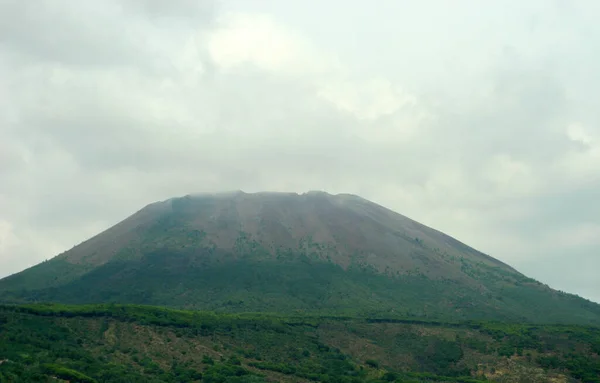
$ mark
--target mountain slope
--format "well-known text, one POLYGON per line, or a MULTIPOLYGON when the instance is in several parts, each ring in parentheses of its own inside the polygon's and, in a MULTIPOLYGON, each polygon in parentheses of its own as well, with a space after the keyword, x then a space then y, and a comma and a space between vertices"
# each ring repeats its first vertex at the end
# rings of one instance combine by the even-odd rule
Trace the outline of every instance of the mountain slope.
POLYGON ((51 260, 0 281, 0 299, 7 301, 55 301, 67 303, 119 302, 164 305, 183 308, 228 311, 271 311, 275 312, 312 311, 355 314, 393 313, 404 316, 455 319, 490 319, 539 322, 600 323, 600 306, 575 296, 557 292, 519 273, 509 266, 446 235, 357 196, 311 192, 306 194, 233 192, 176 198, 150 205, 115 226, 51 260))

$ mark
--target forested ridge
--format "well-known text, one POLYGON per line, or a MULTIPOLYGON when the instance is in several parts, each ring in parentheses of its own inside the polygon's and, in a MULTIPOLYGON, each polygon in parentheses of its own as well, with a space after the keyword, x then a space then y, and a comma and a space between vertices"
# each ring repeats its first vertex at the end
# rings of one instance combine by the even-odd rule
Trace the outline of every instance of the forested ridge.
POLYGON ((426 321, 396 317, 350 317, 307 315, 283 315, 259 313, 233 314, 179 310, 137 305, 74 305, 41 304, 37 305, 0 305, 0 382, 54 382, 58 379, 73 382, 310 382, 503 382, 537 382, 560 381, 600 382, 600 328, 587 326, 512 324, 482 321, 452 322, 426 321))

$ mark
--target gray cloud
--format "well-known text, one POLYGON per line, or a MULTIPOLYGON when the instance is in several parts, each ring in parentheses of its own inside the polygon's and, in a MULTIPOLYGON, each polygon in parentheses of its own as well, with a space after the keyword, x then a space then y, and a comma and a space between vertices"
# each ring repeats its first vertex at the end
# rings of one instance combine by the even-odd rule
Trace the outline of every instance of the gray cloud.
POLYGON ((600 301, 600 280, 591 270, 600 269, 594 250, 600 246, 600 208, 595 205, 600 187, 600 133, 595 92, 600 83, 595 64, 600 56, 595 43, 600 31, 591 15, 596 2, 505 1, 501 4, 457 0, 450 9, 444 1, 402 2, 382 1, 378 7, 345 2, 345 17, 339 16, 340 2, 307 2, 302 6, 273 1, 139 1, 86 3, 51 0, 35 3, 0 0, 0 241, 0 276, 12 273, 66 249, 109 226, 148 203, 192 192, 243 189, 247 191, 320 189, 360 194, 452 235, 553 286, 600 301))

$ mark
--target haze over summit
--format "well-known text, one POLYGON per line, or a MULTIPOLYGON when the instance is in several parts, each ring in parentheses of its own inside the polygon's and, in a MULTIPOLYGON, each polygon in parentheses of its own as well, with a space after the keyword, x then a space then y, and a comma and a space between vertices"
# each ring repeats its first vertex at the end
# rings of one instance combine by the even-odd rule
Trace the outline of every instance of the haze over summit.
POLYGON ((598 2, 505 1, 496 3, 427 1, 413 2, 379 1, 376 7, 367 3, 246 1, 197 2, 187 1, 86 2, 48 1, 32 3, 11 0, 0 3, 0 276, 11 274, 62 252, 109 227, 146 204, 197 190, 318 190, 359 195, 448 234, 553 287, 600 301, 599 248, 600 133, 596 92, 600 85, 597 69, 600 28, 594 17, 600 11, 598 2))

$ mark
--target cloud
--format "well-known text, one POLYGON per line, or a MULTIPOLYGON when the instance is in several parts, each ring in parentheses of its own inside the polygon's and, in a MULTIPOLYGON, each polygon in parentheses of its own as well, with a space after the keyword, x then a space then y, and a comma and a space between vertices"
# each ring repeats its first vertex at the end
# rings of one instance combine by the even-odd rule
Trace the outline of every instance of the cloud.
POLYGON ((270 17, 259 14, 229 14, 217 19, 216 28, 208 36, 207 48, 210 55, 220 69, 227 72, 247 69, 247 66, 253 66, 259 69, 277 74, 297 74, 318 73, 327 70, 325 59, 320 57, 314 52, 310 43, 293 32, 278 24, 270 17))
POLYGON ((0 0, 0 251, 0 277, 55 255, 122 219, 149 202, 194 192, 228 190, 323 190, 359 194, 455 236, 541 280, 600 301, 598 279, 587 271, 600 268, 600 260, 593 256, 600 210, 595 202, 600 185, 600 134, 595 90, 600 84, 595 64, 600 56, 594 44, 600 30, 592 17, 596 2, 508 1, 494 5, 465 0, 448 7, 445 1, 401 2, 383 1, 378 8, 362 4, 308 2, 301 7, 277 2, 116 0, 92 3, 49 0, 33 3, 11 0, 0 0), (578 279, 567 276, 564 270, 579 274, 578 279))

